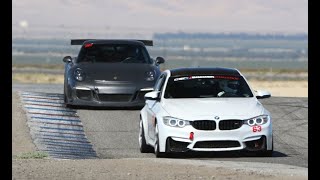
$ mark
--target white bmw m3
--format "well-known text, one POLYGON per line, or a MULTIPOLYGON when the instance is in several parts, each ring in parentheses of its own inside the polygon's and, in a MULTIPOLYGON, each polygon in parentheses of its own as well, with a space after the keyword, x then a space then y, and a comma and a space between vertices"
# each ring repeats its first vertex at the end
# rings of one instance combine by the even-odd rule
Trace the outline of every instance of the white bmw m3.
POLYGON ((262 98, 267 98, 272 95, 266 91, 253 91, 248 84, 246 79, 237 69, 225 68, 181 68, 164 71, 158 79, 152 92, 145 94, 146 104, 140 112, 140 121, 139 144, 141 153, 154 152, 157 157, 162 157, 171 152, 202 151, 232 151, 243 150, 254 151, 258 154, 264 156, 272 156, 273 148, 272 119, 270 114, 257 99, 262 98))

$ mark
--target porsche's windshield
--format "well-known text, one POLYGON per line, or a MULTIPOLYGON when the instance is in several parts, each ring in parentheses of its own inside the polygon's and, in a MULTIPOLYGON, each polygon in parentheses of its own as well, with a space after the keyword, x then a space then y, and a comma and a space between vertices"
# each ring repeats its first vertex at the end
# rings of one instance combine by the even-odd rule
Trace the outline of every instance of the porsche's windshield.
POLYGON ((83 46, 79 53, 79 55, 77 59, 77 63, 85 63, 83 62, 94 63, 96 62, 101 63, 146 63, 150 64, 151 62, 150 58, 145 48, 141 46, 137 45, 127 44, 92 44, 87 46, 83 46))
POLYGON ((202 98, 223 97, 254 97, 248 85, 244 79, 240 76, 217 76, 211 75, 213 76, 193 76, 171 77, 169 79, 165 91, 164 98, 202 98))

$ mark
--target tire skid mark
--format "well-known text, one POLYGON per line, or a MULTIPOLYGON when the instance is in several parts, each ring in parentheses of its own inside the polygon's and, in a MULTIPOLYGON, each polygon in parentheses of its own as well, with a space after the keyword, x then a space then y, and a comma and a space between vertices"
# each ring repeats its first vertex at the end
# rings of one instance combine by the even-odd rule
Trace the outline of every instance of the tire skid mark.
POLYGON ((301 157, 296 155, 302 155, 301 152, 298 151, 293 147, 294 146, 288 143, 284 140, 277 134, 274 134, 274 137, 277 139, 278 145, 283 146, 282 149, 287 149, 287 150, 289 154, 290 155, 294 155, 298 157, 299 158, 303 158, 301 157))
POLYGON ((63 95, 51 93, 25 92, 18 92, 22 101, 23 107, 27 115, 27 123, 30 129, 30 133, 35 144, 40 151, 47 152, 51 158, 64 159, 90 159, 97 158, 97 155, 92 145, 88 140, 85 134, 81 120, 77 114, 76 110, 65 107, 63 100, 63 95))

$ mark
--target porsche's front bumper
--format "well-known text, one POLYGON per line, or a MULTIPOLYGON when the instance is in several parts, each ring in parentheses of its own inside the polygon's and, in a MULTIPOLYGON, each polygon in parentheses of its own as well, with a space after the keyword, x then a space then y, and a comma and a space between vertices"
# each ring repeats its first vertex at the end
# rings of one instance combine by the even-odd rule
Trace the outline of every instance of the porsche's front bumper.
POLYGON ((227 151, 244 150, 255 151, 264 150, 266 144, 267 150, 272 150, 272 127, 270 122, 267 123, 261 126, 261 131, 253 132, 253 128, 245 124, 243 124, 240 128, 229 130, 219 130, 219 128, 212 130, 200 130, 196 129, 190 125, 183 128, 170 127, 163 124, 159 125, 164 127, 159 127, 159 134, 160 152, 174 152, 197 151, 227 151), (190 135, 191 131, 193 134, 193 139, 190 139, 190 135))
POLYGON ((132 84, 128 85, 120 84, 113 85, 79 85, 71 87, 69 91, 69 96, 67 104, 75 105, 80 106, 88 106, 111 107, 136 107, 140 106, 142 107, 145 103, 144 95, 148 92, 151 92, 153 89, 152 84, 146 84, 145 86, 141 85, 142 86, 132 84))

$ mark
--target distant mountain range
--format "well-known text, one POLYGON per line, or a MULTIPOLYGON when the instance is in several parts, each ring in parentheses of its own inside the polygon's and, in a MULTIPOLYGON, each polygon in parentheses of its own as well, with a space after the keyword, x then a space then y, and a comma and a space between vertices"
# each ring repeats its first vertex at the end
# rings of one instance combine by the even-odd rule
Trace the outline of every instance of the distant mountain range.
POLYGON ((272 40, 275 39, 279 40, 283 39, 288 40, 308 40, 308 34, 260 34, 240 33, 191 33, 180 32, 176 33, 155 33, 153 36, 154 39, 230 39, 262 39, 266 40, 268 39, 272 40))

